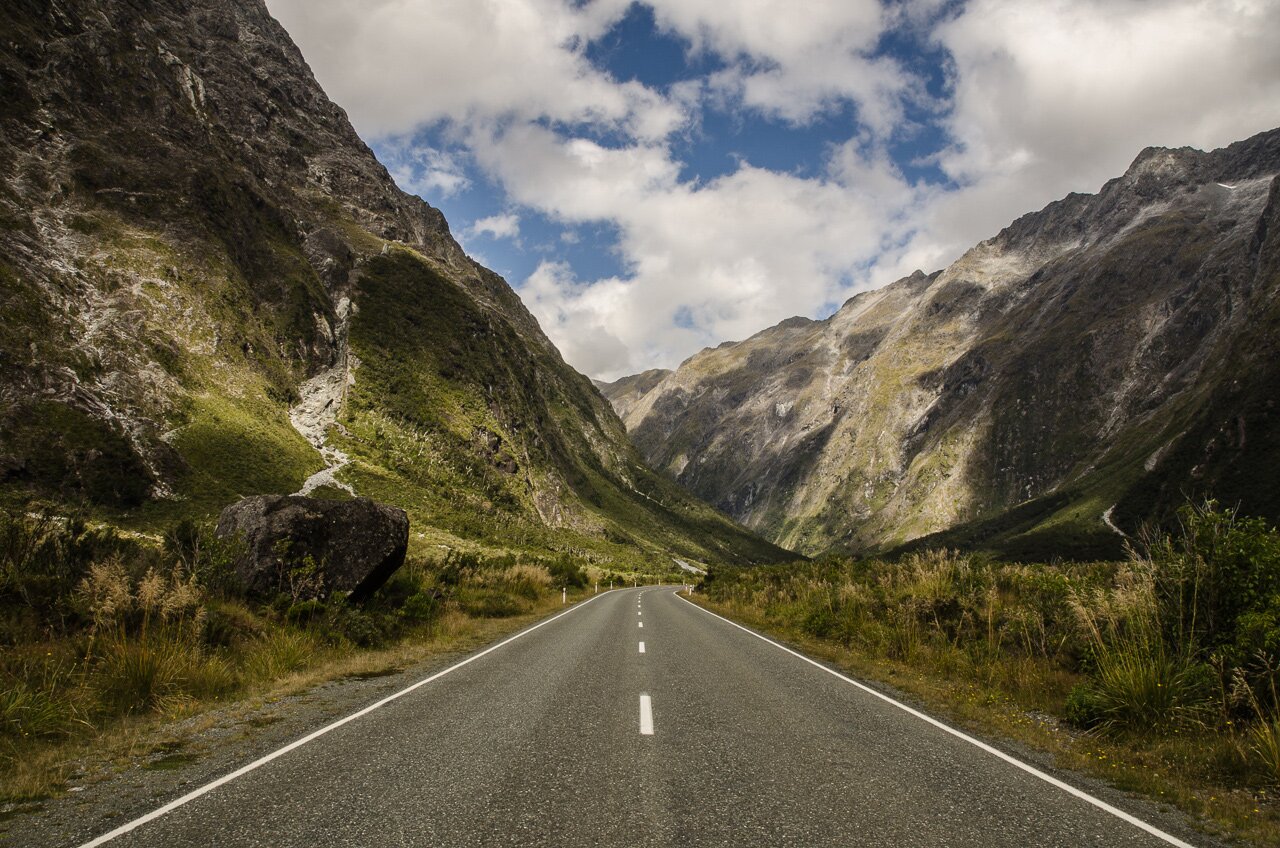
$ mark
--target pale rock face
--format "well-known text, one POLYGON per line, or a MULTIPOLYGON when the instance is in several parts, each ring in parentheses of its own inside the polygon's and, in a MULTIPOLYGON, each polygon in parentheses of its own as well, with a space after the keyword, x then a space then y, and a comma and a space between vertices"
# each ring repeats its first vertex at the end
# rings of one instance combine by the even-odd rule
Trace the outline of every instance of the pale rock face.
POLYGON ((1165 516, 1183 491, 1229 492, 1263 512, 1276 507, 1248 476, 1245 447, 1268 457, 1279 441, 1266 399, 1273 379, 1280 236, 1276 229, 1280 130, 1216 151, 1148 150, 1096 195, 1072 195, 1017 221, 940 272, 914 275, 853 298, 824 322, 791 319, 744 341, 705 350, 640 390, 630 377, 604 388, 645 456, 684 485, 778 543, 808 553, 836 547, 884 548, 965 522, 994 517, 1030 499, 1056 498, 1047 509, 1104 549, 1145 518, 1165 516))

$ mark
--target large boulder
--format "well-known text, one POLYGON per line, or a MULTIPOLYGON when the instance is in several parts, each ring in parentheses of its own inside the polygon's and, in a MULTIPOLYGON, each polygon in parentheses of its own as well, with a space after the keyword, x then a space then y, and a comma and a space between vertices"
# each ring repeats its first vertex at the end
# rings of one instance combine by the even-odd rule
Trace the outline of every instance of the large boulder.
POLYGON ((359 601, 371 595, 403 564, 407 547, 409 522, 405 511, 363 498, 342 501, 317 499, 296 495, 262 495, 245 498, 222 511, 215 532, 221 538, 241 537, 246 547, 235 563, 237 575, 247 593, 265 598, 284 592, 298 599, 322 597, 334 591, 348 591, 350 600, 359 601))

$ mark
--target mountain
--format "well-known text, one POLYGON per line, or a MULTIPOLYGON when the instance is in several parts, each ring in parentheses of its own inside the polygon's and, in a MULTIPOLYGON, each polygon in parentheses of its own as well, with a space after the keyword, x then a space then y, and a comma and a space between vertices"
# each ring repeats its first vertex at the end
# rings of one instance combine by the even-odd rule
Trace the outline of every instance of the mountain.
POLYGON ((889 549, 940 532, 922 543, 985 548, 1009 556, 1113 556, 1144 521, 1165 521, 1186 497, 1212 495, 1247 512, 1280 520, 1280 429, 1280 180, 1280 129, 1207 153, 1188 149, 1145 149, 1126 172, 1093 195, 1074 194, 1019 219, 939 273, 918 273, 851 299, 826 321, 792 318, 741 342, 702 351, 643 391, 631 377, 608 387, 634 442, 655 467, 775 542, 800 551, 889 549))
POLYGON ((596 386, 609 400, 619 416, 624 419, 636 405, 657 385, 673 372, 666 369, 652 369, 638 374, 624 377, 610 383, 594 381, 596 386))
POLYGON ((409 510, 415 548, 568 551, 600 562, 669 563, 672 555, 708 561, 773 560, 784 553, 746 532, 643 465, 611 408, 586 378, 568 367, 506 282, 464 255, 439 211, 400 190, 316 82, 296 47, 260 0, 159 2, 132 0, 14 0, 0 12, 0 310, 0 495, 10 505, 41 497, 141 532, 156 532, 180 518, 207 518, 241 495, 303 491, 334 498, 359 493, 409 510))

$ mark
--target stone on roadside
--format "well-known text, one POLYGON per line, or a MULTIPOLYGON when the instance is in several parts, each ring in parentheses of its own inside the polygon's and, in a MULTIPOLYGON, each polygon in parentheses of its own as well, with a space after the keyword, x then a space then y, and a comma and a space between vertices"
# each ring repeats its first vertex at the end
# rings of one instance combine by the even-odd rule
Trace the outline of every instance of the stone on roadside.
POLYGON ((248 595, 270 597, 280 593, 291 594, 298 600, 324 597, 335 591, 349 591, 349 600, 358 601, 369 597, 403 564, 407 547, 409 522, 405 511, 377 503, 367 498, 336 501, 293 495, 260 495, 246 498, 222 510, 215 533, 222 538, 241 537, 245 547, 235 564, 237 576, 248 595))

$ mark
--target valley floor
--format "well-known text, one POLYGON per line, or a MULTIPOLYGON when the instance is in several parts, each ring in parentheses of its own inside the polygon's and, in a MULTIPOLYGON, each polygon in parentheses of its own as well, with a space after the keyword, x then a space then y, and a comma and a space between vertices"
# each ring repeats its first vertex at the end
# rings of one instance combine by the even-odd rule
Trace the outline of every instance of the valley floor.
POLYGON ((110 783, 52 807, 37 829, 10 830, 17 844, 205 845, 214 832, 219 845, 726 845, 730 844, 1040 846, 1088 843, 1143 846, 1220 844, 1191 830, 1181 816, 1068 772, 1049 776, 1014 754, 999 754, 870 690, 690 604, 671 587, 648 586, 603 593, 444 669, 437 660, 400 678, 379 678, 337 689, 337 698, 318 691, 304 711, 318 727, 294 745, 272 749, 307 728, 273 723, 235 753, 240 769, 223 782, 206 783, 234 763, 212 758, 198 771, 180 765, 130 799, 106 804, 110 783))

